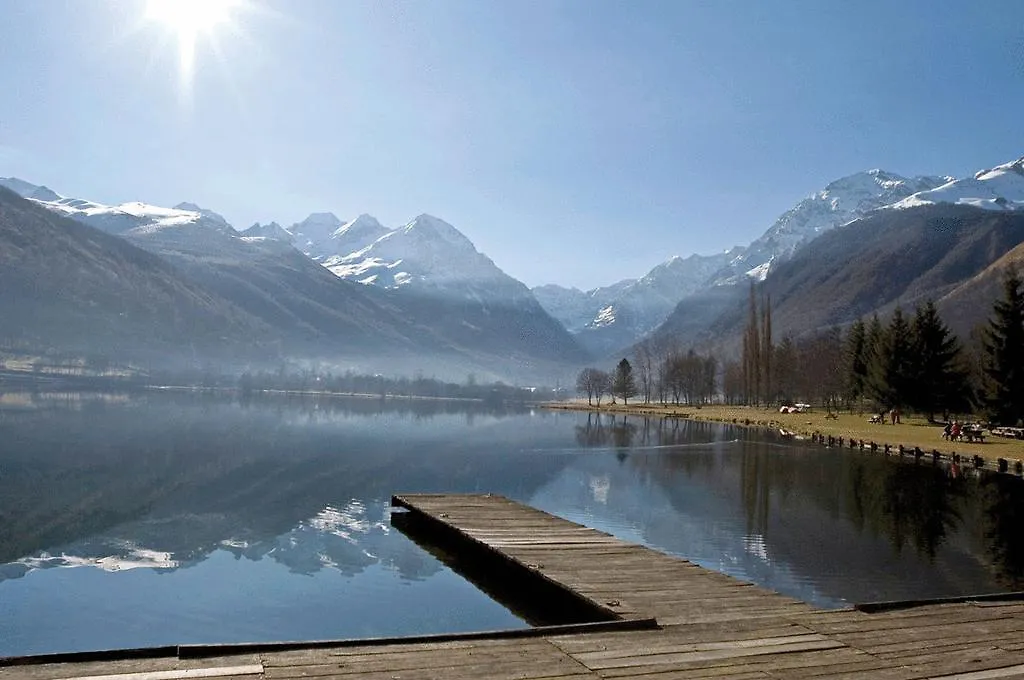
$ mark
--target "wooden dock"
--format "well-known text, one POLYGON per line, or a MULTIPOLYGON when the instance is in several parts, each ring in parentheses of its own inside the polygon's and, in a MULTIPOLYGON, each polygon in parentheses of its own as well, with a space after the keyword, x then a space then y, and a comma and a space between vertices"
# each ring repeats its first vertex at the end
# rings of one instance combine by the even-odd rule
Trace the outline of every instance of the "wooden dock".
POLYGON ((106 658, 70 657, 60 662, 0 666, 0 679, 57 680, 66 678, 116 680, 174 680, 190 678, 337 678, 343 680, 404 680, 485 678, 495 680, 618 678, 641 678, 645 680, 789 678, 880 678, 888 680, 947 678, 961 680, 1024 679, 1024 601, 1019 596, 947 603, 822 611, 801 602, 641 546, 634 545, 500 497, 485 495, 413 495, 396 497, 393 504, 407 509, 407 522, 470 559, 482 561, 511 576, 525 594, 562 591, 570 609, 578 606, 573 622, 505 633, 435 636, 417 639, 176 648, 153 658, 106 658), (578 621, 579 612, 589 612, 595 623, 578 621))

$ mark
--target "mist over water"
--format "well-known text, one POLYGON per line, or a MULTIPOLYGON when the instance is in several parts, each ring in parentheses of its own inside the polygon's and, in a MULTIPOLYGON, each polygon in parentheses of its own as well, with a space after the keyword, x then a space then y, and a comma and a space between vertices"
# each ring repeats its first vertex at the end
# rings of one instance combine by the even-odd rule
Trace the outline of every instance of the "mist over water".
POLYGON ((1022 480, 1005 476, 949 476, 945 471, 864 454, 782 443, 765 433, 706 423, 504 408, 441 401, 267 397, 243 400, 207 395, 150 392, 138 395, 6 394, 0 401, 0 655, 181 643, 342 638, 503 628, 527 625, 390 526, 389 496, 403 492, 493 492, 830 608, 854 602, 993 592, 1024 588, 1024 540, 1014 526, 1024 514, 1022 480))

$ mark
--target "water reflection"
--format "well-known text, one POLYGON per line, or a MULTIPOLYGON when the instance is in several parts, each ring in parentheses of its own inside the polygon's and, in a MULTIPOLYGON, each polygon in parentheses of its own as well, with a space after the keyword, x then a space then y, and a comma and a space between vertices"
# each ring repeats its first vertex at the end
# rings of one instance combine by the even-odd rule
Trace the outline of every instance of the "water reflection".
POLYGON ((378 562, 393 564, 412 579, 424 576, 406 555, 387 555, 387 501, 395 491, 496 490, 527 495, 560 465, 555 459, 523 461, 525 455, 467 458, 463 453, 497 437, 518 439, 509 426, 509 409, 440 402, 284 398, 233 403, 211 395, 165 394, 111 406, 108 400, 75 399, 72 407, 54 414, 52 394, 18 401, 16 409, 0 410, 5 436, 0 461, 0 580, 23 575, 31 569, 89 565, 111 571, 143 566, 167 570, 192 565, 220 548, 252 560, 267 556, 304 575, 328 567, 349 575, 378 562), (461 440, 441 450, 434 450, 457 430, 461 440))
MULTIPOLYGON (((0 653, 42 649, 40 640, 75 640, 79 648, 183 641, 182 637, 155 640, 152 630, 183 631, 204 641, 392 634, 491 627, 466 600, 444 595, 454 618, 425 622, 410 616, 403 631, 372 628, 412 597, 408 591, 384 589, 382 573, 404 585, 448 579, 444 565, 390 529, 388 499, 397 492, 493 492, 509 497, 824 606, 871 600, 935 597, 1024 588, 1024 482, 1004 475, 949 475, 941 468, 869 454, 793 444, 762 432, 711 423, 603 414, 554 412, 452 402, 253 395, 240 401, 217 394, 146 393, 142 395, 10 395, 0 400, 0 607, 17 614, 0 623, 0 640, 23 636, 0 653), (139 619, 137 638, 115 630, 109 640, 87 637, 102 626, 77 601, 91 596, 104 616, 139 619), (226 585, 253 589, 249 600, 233 599, 226 585), (267 628, 254 627, 254 608, 267 607, 267 628), (308 596, 325 605, 322 615, 309 614, 308 596), (66 639, 51 632, 54 625, 67 627, 66 639)), ((423 611, 437 612, 436 591, 423 593, 423 611)))
MULTIPOLYGON (((885 456, 800 445, 747 429, 687 421, 587 414, 575 427, 575 439, 581 447, 619 450, 620 462, 627 451, 630 472, 612 480, 595 470, 587 480, 573 510, 575 519, 600 523, 607 529, 686 557, 708 566, 779 589, 825 607, 877 599, 945 596, 1024 588, 1024 532, 1018 531, 1024 511, 1024 483, 1020 478, 991 474, 951 474, 945 468, 885 456), (643 497, 616 498, 615 487, 639 487, 643 497), (593 501, 598 499, 613 512, 597 510, 593 501)), ((571 495, 563 485, 557 493, 571 495)))

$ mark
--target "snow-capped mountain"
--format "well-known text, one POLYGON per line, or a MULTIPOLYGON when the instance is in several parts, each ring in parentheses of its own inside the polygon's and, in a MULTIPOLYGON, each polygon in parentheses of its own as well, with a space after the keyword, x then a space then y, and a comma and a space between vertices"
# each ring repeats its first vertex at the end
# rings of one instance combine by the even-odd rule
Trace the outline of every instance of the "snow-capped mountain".
POLYGON ((289 231, 276 222, 272 222, 265 224, 255 223, 241 233, 246 237, 263 238, 291 243, 295 241, 295 236, 289 231))
POLYGON ((344 223, 332 213, 313 213, 304 220, 286 228, 275 222, 264 224, 256 223, 243 232, 245 236, 266 238, 286 242, 292 244, 307 256, 322 264, 335 263, 342 258, 366 247, 390 231, 379 223, 375 218, 367 214, 362 214, 353 220, 344 223))
POLYGON ((334 254, 324 258, 323 263, 328 266, 328 261, 354 253, 365 248, 391 231, 383 226, 373 217, 367 214, 362 214, 353 220, 342 225, 331 234, 328 249, 334 254))
POLYGON ((332 253, 331 246, 331 237, 344 223, 332 213, 328 212, 313 213, 300 222, 294 224, 287 230, 294 236, 294 246, 307 255, 318 261, 332 253))
POLYGON ((745 277, 763 281, 773 266, 790 258, 800 248, 824 232, 865 216, 875 210, 888 206, 917 193, 934 189, 952 181, 950 177, 923 176, 908 178, 878 169, 853 174, 831 182, 822 190, 804 199, 777 219, 775 223, 760 237, 754 241, 723 270, 716 275, 715 284, 739 283, 745 277))
POLYGON ((225 234, 235 234, 234 230, 221 215, 190 203, 180 203, 173 208, 166 208, 135 201, 112 206, 83 199, 65 197, 44 186, 39 186, 14 178, 0 178, 1 184, 57 213, 106 232, 121 235, 136 229, 152 231, 168 227, 179 227, 187 225, 198 225, 225 234))
POLYGON ((1008 163, 999 165, 991 169, 980 171, 970 178, 952 180, 936 188, 916 193, 896 203, 892 207, 899 209, 938 203, 962 204, 990 210, 1015 210, 1024 209, 1024 157, 1008 163))
MULTIPOLYGON (((477 250, 471 241, 456 228, 438 218, 423 214, 397 230, 387 232, 365 247, 344 256, 332 256, 322 263, 340 278, 385 288, 409 288, 421 292, 446 292, 458 297, 485 300, 499 297, 511 300, 533 297, 525 285, 507 275, 489 258, 477 250)), ((379 226, 374 219, 373 224, 365 225, 355 234, 371 232, 374 225, 379 226)))

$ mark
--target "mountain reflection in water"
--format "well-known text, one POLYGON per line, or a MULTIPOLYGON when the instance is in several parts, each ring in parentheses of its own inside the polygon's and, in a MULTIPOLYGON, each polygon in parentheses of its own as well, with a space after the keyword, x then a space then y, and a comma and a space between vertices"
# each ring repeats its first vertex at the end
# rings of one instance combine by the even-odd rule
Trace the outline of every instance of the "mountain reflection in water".
POLYGON ((390 527, 388 498, 398 492, 494 492, 826 607, 859 601, 949 596, 1024 588, 1024 539, 1017 528, 1024 513, 1022 480, 1004 475, 948 475, 943 469, 872 455, 782 442, 769 433, 693 421, 507 408, 468 403, 274 396, 241 400, 201 394, 147 393, 140 395, 0 395, 0 609, 0 654, 170 643, 395 635, 524 625, 390 527), (108 620, 126 621, 122 629, 105 625, 108 620))

